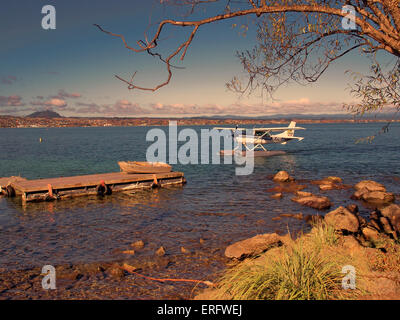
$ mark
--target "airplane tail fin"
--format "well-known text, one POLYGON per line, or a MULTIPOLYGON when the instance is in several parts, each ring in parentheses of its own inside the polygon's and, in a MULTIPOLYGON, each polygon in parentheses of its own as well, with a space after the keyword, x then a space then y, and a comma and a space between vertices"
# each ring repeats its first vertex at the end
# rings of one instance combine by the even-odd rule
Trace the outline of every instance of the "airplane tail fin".
MULTIPOLYGON (((288 137, 293 137, 294 135, 294 130, 286 130, 285 133, 286 133, 288 137)), ((294 128, 296 127, 296 123, 295 121, 291 121, 288 127, 289 128, 294 128)))

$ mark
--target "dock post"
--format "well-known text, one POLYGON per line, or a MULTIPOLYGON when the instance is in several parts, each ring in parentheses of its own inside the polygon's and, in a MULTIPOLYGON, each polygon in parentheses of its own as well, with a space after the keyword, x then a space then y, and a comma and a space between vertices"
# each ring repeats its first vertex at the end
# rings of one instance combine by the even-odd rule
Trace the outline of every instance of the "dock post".
POLYGON ((157 177, 154 173, 153 176, 153 182, 151 186, 153 189, 156 188, 160 188, 161 186, 162 185, 158 182, 157 177))

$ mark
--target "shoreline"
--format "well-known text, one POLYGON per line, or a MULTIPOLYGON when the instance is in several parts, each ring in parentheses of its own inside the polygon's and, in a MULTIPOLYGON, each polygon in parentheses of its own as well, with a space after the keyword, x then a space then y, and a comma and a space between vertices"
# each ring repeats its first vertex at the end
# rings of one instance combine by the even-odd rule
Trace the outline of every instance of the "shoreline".
MULTIPOLYGON (((294 237, 289 233, 283 236, 273 233, 259 235, 233 243, 226 248, 225 256, 231 259, 231 263, 213 287, 205 290, 194 298, 196 300, 256 300, 260 299, 285 300, 335 300, 339 299, 364 300, 400 300, 400 206, 395 204, 396 196, 386 190, 385 186, 372 180, 363 180, 353 186, 344 186, 340 177, 330 177, 311 182, 318 185, 321 191, 349 188, 356 189, 351 198, 358 202, 345 206, 332 206, 328 198, 293 188, 296 182, 287 172, 281 171, 272 178, 285 189, 296 194, 291 200, 306 206, 311 206, 317 209, 330 208, 329 212, 322 215, 314 215, 304 218, 312 227, 309 233, 301 233, 299 237, 294 237), (370 207, 369 216, 366 218, 360 214, 358 205, 370 207)), ((281 198, 281 192, 271 196, 277 199, 281 198)), ((304 219, 293 214, 292 218, 304 219)))
POLYGON ((389 123, 387 122, 399 123, 400 120, 388 119, 323 119, 310 119, 297 117, 289 119, 262 119, 240 118, 227 118, 223 119, 203 118, 76 118, 72 117, 58 118, 34 118, 22 117, 0 116, 0 128, 47 128, 70 127, 123 127, 156 126, 168 126, 170 121, 177 121, 179 126, 195 126, 228 125, 235 125, 239 123, 242 125, 259 125, 270 124, 275 125, 286 124, 292 120, 302 124, 320 124, 353 123, 389 123))
MULTIPOLYGON (((328 252, 333 253, 347 261, 357 258, 357 268, 368 269, 371 262, 378 269, 368 274, 375 280, 367 285, 367 289, 380 290, 387 284, 387 297, 400 300, 400 266, 400 244, 390 239, 390 234, 399 236, 400 218, 400 208, 395 202, 399 195, 391 195, 382 184, 371 182, 353 185, 344 185, 339 177, 328 177, 322 180, 298 181, 286 173, 281 172, 273 177, 275 187, 266 191, 274 201, 278 201, 283 195, 288 196, 301 207, 306 206, 316 209, 314 214, 306 216, 282 214, 281 216, 311 222, 315 224, 311 231, 296 239, 283 235, 264 234, 260 243, 259 235, 237 242, 233 239, 229 246, 207 256, 202 251, 207 249, 207 244, 200 240, 198 251, 187 252, 181 248, 183 254, 176 256, 155 253, 153 257, 138 261, 135 255, 115 261, 85 263, 55 265, 58 282, 57 290, 44 291, 41 287, 42 276, 40 268, 32 267, 15 270, 0 268, 0 299, 116 299, 120 298, 131 299, 222 299, 229 299, 233 296, 221 295, 221 287, 217 290, 211 290, 203 283, 199 285, 174 282, 163 282, 140 278, 130 271, 157 278, 190 278, 194 280, 195 276, 176 274, 169 266, 178 264, 192 270, 204 266, 193 263, 198 259, 209 259, 208 265, 218 263, 224 266, 219 272, 211 271, 207 279, 198 279, 220 285, 221 281, 231 270, 239 270, 245 264, 256 264, 271 256, 279 257, 286 249, 293 250, 297 242, 311 237, 316 234, 321 241, 328 244, 322 247, 328 252), (335 211, 338 216, 344 215, 347 225, 340 225, 335 232, 318 229, 318 224, 323 216, 335 211), (344 208, 340 202, 333 204, 323 198, 329 197, 329 190, 349 190, 352 194, 353 204, 344 208), (374 207, 387 207, 392 205, 393 210, 377 217, 373 216, 374 207), (369 221, 359 215, 357 204, 367 209, 370 214, 369 221), (385 229, 382 224, 382 217, 395 217, 391 222, 391 229, 385 229), (250 251, 243 253, 243 242, 252 242, 257 237, 256 244, 251 246, 250 251), (321 193, 313 194, 303 190, 313 185, 318 186, 321 193), (365 254, 371 255, 371 260, 360 259, 365 254), (391 268, 396 268, 395 272, 386 270, 384 263, 391 268), (335 238, 335 244, 325 240, 335 238), (159 293, 151 293, 152 288, 159 293), (237 252, 238 242, 241 249, 237 252), (356 228, 350 223, 357 223, 356 228), (372 286, 378 281, 380 285, 372 286), (371 222, 376 220, 379 225, 371 222)), ((373 298, 376 292, 369 295, 363 291, 354 296, 346 296, 346 298, 373 298)), ((137 250, 143 245, 136 244, 137 250)))

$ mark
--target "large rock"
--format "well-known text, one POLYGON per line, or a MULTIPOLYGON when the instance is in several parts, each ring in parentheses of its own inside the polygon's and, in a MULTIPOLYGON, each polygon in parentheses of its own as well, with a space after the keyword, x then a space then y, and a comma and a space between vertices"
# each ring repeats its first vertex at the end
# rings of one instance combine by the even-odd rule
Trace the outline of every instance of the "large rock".
POLYGON ((384 207, 381 211, 382 216, 388 218, 395 231, 400 234, 400 206, 395 204, 391 204, 388 206, 384 207))
POLYGON ((292 198, 291 200, 298 203, 302 205, 311 207, 315 209, 322 210, 330 208, 332 204, 329 198, 320 196, 312 195, 310 196, 300 196, 292 198))
POLYGON ((386 190, 386 188, 381 184, 377 182, 370 180, 363 180, 356 184, 354 187, 357 191, 364 189, 365 189, 370 192, 375 191, 380 191, 385 192, 386 190))
POLYGON ((289 182, 294 180, 289 174, 288 172, 284 171, 279 171, 273 178, 274 181, 281 182, 289 182))
POLYGON ((344 236, 343 239, 342 246, 350 251, 350 253, 353 253, 361 251, 363 248, 362 246, 353 235, 347 235, 349 236, 344 236))
POLYGON ((362 200, 366 202, 381 205, 388 204, 396 200, 393 193, 386 192, 386 188, 381 184, 377 182, 370 180, 363 180, 355 185, 354 187, 356 190, 352 197, 353 199, 362 200))
POLYGON ((393 193, 390 193, 382 191, 373 191, 371 192, 367 192, 362 194, 361 199, 367 202, 379 204, 387 204, 393 202, 394 202, 395 198, 393 193))
POLYGON ((381 212, 379 210, 375 210, 370 213, 370 220, 368 224, 370 226, 381 232, 385 233, 392 236, 395 239, 397 239, 397 235, 393 227, 389 218, 385 216, 383 216, 381 212))
POLYGON ((260 254, 264 252, 273 247, 282 245, 282 243, 279 235, 275 233, 267 234, 257 235, 251 238, 240 241, 233 244, 227 247, 225 251, 225 256, 229 258, 240 259, 260 254))
POLYGON ((312 196, 314 195, 310 192, 298 191, 296 192, 296 196, 301 197, 312 196))
POLYGON ((344 207, 341 206, 333 211, 332 211, 325 215, 324 219, 326 223, 332 226, 337 230, 343 230, 355 233, 359 230, 359 221, 357 216, 344 207))
POLYGON ((379 235, 379 231, 378 231, 374 228, 370 226, 369 226, 362 228, 362 233, 367 240, 374 241, 378 240, 380 236, 379 235))

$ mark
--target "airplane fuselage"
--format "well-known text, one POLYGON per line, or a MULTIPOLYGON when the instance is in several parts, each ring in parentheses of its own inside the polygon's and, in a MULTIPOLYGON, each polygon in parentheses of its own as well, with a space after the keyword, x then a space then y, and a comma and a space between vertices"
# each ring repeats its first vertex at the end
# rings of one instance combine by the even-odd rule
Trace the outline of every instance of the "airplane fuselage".
POLYGON ((236 138, 237 142, 240 143, 252 144, 256 145, 261 144, 283 143, 293 139, 291 138, 286 138, 274 136, 269 136, 269 139, 261 138, 254 136, 241 136, 237 137, 236 138))

